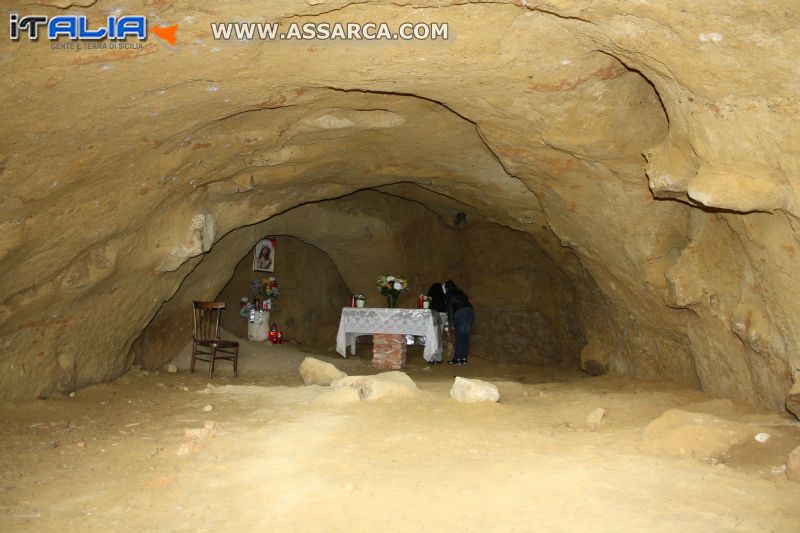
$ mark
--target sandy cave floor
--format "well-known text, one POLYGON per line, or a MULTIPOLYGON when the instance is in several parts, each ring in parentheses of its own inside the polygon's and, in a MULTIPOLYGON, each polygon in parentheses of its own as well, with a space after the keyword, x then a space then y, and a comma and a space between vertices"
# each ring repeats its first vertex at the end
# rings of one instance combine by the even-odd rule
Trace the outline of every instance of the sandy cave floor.
MULTIPOLYGON (((800 484, 788 481, 781 470, 787 452, 800 443, 800 423, 664 382, 638 381, 617 375, 592 378, 571 370, 495 364, 474 356, 469 367, 427 366, 415 348, 411 351, 408 372, 423 391, 415 396, 338 405, 315 402, 327 387, 303 386, 296 369, 307 354, 295 347, 243 341, 239 378, 234 380, 229 364, 222 362, 210 385, 203 367, 190 376, 187 350, 178 359, 178 374, 132 371, 115 382, 79 390, 76 396, 0 406, 0 531, 162 530, 169 531, 623 531, 800 531, 800 484), (653 451, 642 438, 644 426, 674 406, 766 428, 773 437, 764 445, 753 441, 736 447, 720 462, 653 451), (499 404, 461 404, 449 398, 449 388, 455 375, 487 379, 500 387, 499 404), (599 427, 588 426, 586 416, 598 406, 608 410, 599 427)), ((318 355, 350 374, 373 374, 366 345, 356 358, 343 359, 336 354, 318 355)))

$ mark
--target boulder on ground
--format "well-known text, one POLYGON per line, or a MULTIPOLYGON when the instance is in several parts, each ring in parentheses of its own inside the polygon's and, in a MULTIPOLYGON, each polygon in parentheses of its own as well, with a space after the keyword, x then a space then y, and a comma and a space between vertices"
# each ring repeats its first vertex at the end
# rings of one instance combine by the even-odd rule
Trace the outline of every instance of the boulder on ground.
POLYGON ((793 481, 800 482, 800 446, 797 446, 789 455, 787 459, 786 468, 786 475, 788 479, 793 481))
POLYGON ((497 402, 500 396, 498 389, 495 385, 481 380, 471 379, 456 377, 450 392, 451 397, 460 402, 471 402, 488 401, 497 402))
POLYGON ((386 397, 405 397, 414 395, 418 390, 418 388, 411 378, 404 373, 399 371, 391 371, 371 376, 346 376, 330 384, 334 389, 349 388, 355 389, 362 400, 373 400, 386 397))
POLYGON ((305 385, 329 385, 334 381, 341 379, 347 375, 332 364, 310 357, 306 357, 300 365, 299 372, 303 380, 305 385))
POLYGON ((605 409, 601 407, 598 407, 590 413, 587 417, 587 423, 591 426, 595 426, 599 425, 603 418, 605 414, 605 409))
POLYGON ((672 408, 650 423, 644 430, 644 438, 648 447, 655 450, 677 455, 688 455, 701 459, 722 459, 733 446, 753 441, 754 435, 762 431, 757 427, 720 418, 707 413, 695 413, 672 408))

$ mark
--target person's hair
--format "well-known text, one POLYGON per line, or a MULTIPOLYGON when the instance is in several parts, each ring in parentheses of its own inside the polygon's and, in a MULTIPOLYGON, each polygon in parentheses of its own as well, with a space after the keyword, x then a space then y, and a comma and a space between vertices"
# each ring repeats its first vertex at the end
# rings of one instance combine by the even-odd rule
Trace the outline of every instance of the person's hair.
POLYGON ((259 253, 259 258, 263 258, 264 256, 264 252, 266 249, 267 253, 267 258, 269 258, 271 254, 270 255, 270 250, 269 246, 265 245, 263 245, 260 252, 259 253))
POLYGON ((444 285, 444 288, 449 292, 455 289, 455 290, 459 290, 456 284, 451 280, 447 280, 444 285))
POLYGON ((436 294, 444 295, 443 287, 441 283, 437 282, 437 283, 432 284, 428 291, 428 296, 436 294))

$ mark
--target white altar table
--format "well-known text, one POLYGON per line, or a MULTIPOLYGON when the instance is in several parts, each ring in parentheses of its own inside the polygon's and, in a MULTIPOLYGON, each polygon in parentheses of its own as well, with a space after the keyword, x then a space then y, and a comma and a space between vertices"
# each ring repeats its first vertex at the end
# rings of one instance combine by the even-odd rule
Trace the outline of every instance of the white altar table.
POLYGON ((342 311, 337 338, 337 353, 347 358, 346 347, 350 346, 350 353, 355 354, 357 336, 380 333, 425 336, 425 342, 423 356, 426 361, 441 360, 441 321, 440 314, 429 309, 377 308, 362 308, 344 307, 342 311))

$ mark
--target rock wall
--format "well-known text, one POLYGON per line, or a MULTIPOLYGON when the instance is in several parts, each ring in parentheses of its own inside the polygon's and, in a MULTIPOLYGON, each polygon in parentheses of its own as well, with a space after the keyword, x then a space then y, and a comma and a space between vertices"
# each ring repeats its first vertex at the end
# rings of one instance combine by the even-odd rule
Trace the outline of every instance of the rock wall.
MULTIPOLYGON (((216 296, 235 269, 220 254, 242 257, 268 223, 293 208, 372 188, 423 203, 444 214, 462 205, 469 218, 519 231, 548 255, 574 286, 585 345, 580 360, 587 367, 669 378, 777 410, 800 373, 797 195, 794 179, 800 169, 796 58, 800 49, 800 7, 787 0, 764 5, 738 0, 711 3, 562 0, 495 3, 409 2, 218 2, 204 11, 187 2, 132 1, 125 8, 180 27, 175 46, 149 39, 137 50, 52 51, 46 42, 0 40, 2 133, 0 137, 0 321, 0 395, 5 398, 30 398, 110 379, 127 370, 133 358, 158 361, 184 331, 170 329, 184 304, 179 294, 216 296), (371 42, 223 41, 210 36, 210 22, 266 19, 281 22, 419 21, 449 23, 448 41, 371 42)), ((118 7, 102 1, 62 8, 44 3, 19 6, 21 14, 82 14, 101 21, 118 7)), ((534 315, 523 317, 527 329, 539 329, 534 315)), ((339 228, 318 226, 313 233, 332 235, 339 228)), ((349 288, 361 287, 342 270, 349 288)))

